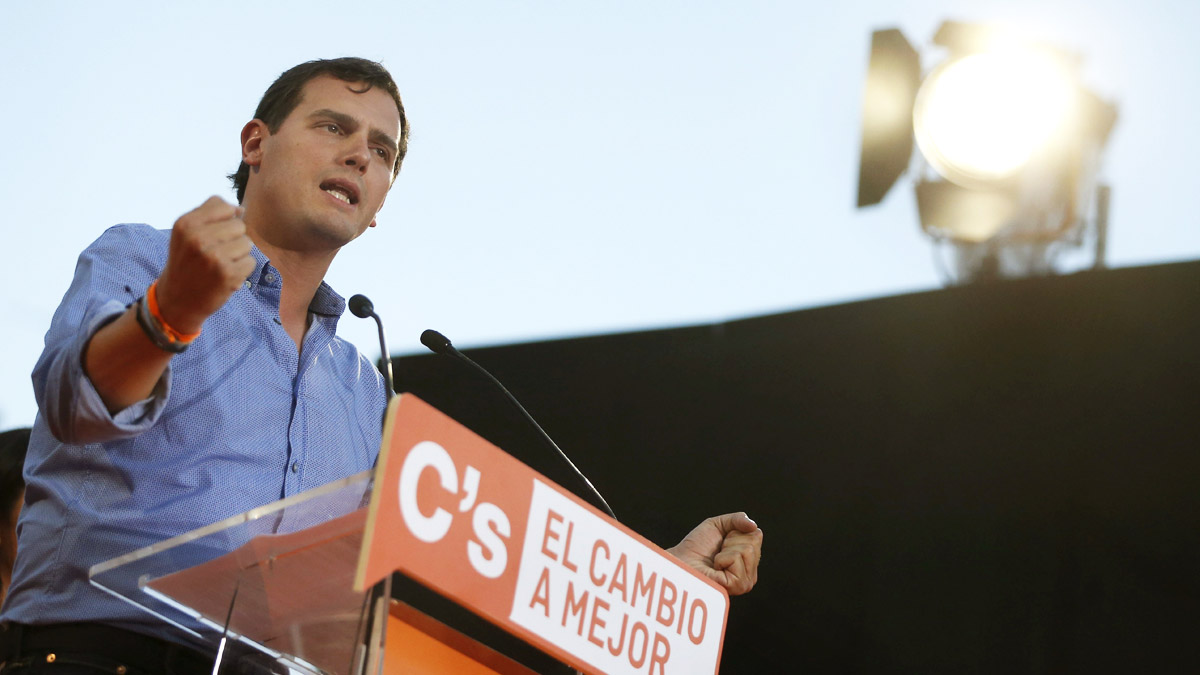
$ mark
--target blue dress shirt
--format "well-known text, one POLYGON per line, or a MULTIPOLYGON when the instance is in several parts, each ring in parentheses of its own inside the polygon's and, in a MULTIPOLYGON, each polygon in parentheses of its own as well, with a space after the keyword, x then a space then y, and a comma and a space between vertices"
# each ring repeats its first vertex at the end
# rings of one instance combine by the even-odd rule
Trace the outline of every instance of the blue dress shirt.
POLYGON ((133 303, 159 275, 166 261, 170 232, 143 225, 119 225, 109 229, 80 256, 72 284, 54 316, 32 378, 39 407, 25 468, 26 502, 19 524, 19 553, 2 619, 32 624, 96 620, 182 642, 181 636, 148 614, 90 585, 86 572, 94 564, 288 496, 370 468, 379 449, 386 394, 384 381, 370 361, 334 332, 346 302, 323 283, 310 305, 312 320, 299 352, 279 321, 280 277, 257 247, 252 251, 257 266, 241 289, 203 325, 203 331, 186 352, 175 356, 150 397, 110 416, 82 367, 82 354, 89 337, 133 303))

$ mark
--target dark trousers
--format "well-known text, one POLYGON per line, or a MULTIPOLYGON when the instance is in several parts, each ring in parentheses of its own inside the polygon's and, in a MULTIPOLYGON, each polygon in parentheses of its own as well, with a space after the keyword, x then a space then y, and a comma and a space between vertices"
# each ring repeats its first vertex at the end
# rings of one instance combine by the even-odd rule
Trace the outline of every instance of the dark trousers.
POLYGON ((96 623, 69 623, 38 626, 7 624, 0 636, 0 659, 4 664, 1 675, 96 675, 102 673, 118 675, 211 675, 214 659, 192 649, 131 631, 96 623))

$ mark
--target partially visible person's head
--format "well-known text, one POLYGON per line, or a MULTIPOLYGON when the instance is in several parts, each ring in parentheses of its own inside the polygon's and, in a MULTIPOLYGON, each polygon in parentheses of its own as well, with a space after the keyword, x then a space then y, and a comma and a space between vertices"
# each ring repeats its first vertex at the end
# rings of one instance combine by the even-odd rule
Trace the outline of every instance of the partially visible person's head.
MULTIPOLYGON (((392 172, 393 176, 398 172, 407 150, 409 128, 398 88, 388 71, 380 63, 356 57, 345 57, 334 59, 309 61, 296 66, 284 72, 265 92, 253 116, 266 124, 271 133, 277 130, 302 100, 305 86, 312 80, 321 76, 329 76, 348 83, 359 85, 355 90, 363 94, 375 87, 387 92, 393 100, 399 113, 401 125, 398 148, 392 172)), ((235 173, 228 175, 235 189, 238 202, 242 203, 249 178, 250 168, 243 160, 235 173)))
POLYGON ((30 428, 19 428, 0 433, 0 602, 7 593, 17 549, 16 526, 24 498, 25 484, 23 476, 23 469, 30 436, 30 428))

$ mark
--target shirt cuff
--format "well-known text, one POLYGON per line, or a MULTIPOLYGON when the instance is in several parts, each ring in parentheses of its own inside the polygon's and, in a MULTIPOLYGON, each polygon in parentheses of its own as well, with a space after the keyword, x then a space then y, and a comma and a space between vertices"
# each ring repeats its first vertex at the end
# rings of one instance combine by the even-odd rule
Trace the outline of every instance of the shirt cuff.
POLYGON ((126 307, 115 301, 109 301, 96 315, 78 346, 78 365, 76 399, 76 420, 84 437, 95 437, 96 433, 109 438, 121 438, 138 434, 150 428, 160 417, 167 403, 171 387, 172 373, 170 364, 156 383, 148 397, 129 405, 113 414, 108 409, 83 367, 82 363, 87 344, 98 331, 126 311, 126 307))

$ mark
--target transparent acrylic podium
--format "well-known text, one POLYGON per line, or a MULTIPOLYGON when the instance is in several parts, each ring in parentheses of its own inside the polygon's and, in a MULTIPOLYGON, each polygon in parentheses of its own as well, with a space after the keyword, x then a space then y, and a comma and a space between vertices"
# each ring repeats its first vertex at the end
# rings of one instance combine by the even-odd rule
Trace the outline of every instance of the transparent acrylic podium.
POLYGON ((381 655, 384 621, 368 621, 388 599, 388 591, 357 593, 352 590, 372 484, 372 473, 367 471, 247 512, 96 565, 89 570, 90 583, 158 617, 226 661, 258 664, 263 672, 331 673, 337 675, 363 672, 381 655))
MULTIPOLYGON (((495 675, 521 675, 578 670, 596 674, 626 672, 648 659, 664 670, 669 657, 674 672, 717 673, 729 598, 719 586, 413 395, 401 394, 389 404, 377 468, 253 510, 93 566, 88 575, 93 585, 175 627, 178 638, 253 672, 352 675, 408 672, 495 675), (627 566, 665 589, 682 589, 677 629, 651 639, 636 602, 624 600, 625 586, 615 581, 627 566), (610 600, 601 598, 588 568, 569 562, 573 532, 577 554, 591 550, 614 551, 610 600), (578 631, 551 616, 551 574, 560 588, 562 617, 578 615, 578 631), (559 554, 547 547, 559 539, 552 522, 565 523, 561 514, 570 514, 559 554), (581 630, 589 589, 597 593, 586 637, 581 630), (618 631, 605 642, 593 634, 609 621, 618 631), (683 606, 691 597, 687 634, 683 634, 683 606), (587 587, 577 602, 571 589, 587 587), (392 578, 399 579, 396 598, 392 598, 392 578)), ((640 595, 652 597, 652 585, 640 595)))

